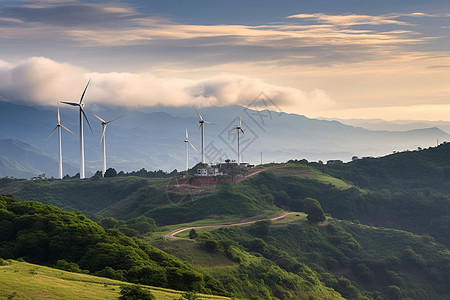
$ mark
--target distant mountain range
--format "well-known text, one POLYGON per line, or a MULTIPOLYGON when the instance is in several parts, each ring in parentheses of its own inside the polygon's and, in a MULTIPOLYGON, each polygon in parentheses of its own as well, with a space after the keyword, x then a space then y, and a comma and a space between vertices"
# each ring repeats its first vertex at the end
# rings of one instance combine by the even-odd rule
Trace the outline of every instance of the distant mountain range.
POLYGON ((349 119, 327 118, 320 118, 318 119, 336 121, 349 125, 353 126, 360 127, 370 130, 377 130, 400 131, 406 131, 410 130, 426 128, 437 127, 448 133, 450 130, 450 122, 444 121, 432 121, 418 120, 414 121, 408 120, 401 120, 387 121, 380 119, 349 119))
MULTIPOLYGON (((271 162, 282 162, 291 159, 306 159, 312 161, 337 159, 348 161, 354 156, 381 156, 397 151, 410 150, 435 146, 437 141, 449 141, 449 134, 436 127, 424 128, 402 131, 370 130, 341 123, 337 121, 310 119, 301 115, 281 113, 267 110, 257 111, 238 106, 198 108, 204 119, 216 125, 205 125, 206 154, 207 162, 217 162, 229 158, 233 160, 237 159, 237 142, 235 133, 227 130, 237 126, 242 115, 242 127, 246 134, 241 140, 242 160, 255 164, 271 162)), ((109 124, 106 131, 108 167, 113 167, 117 170, 131 171, 140 169, 169 171, 184 169, 184 145, 176 145, 184 140, 185 128, 189 130, 189 138, 199 152, 190 151, 190 167, 201 160, 201 147, 200 134, 196 135, 198 128, 198 117, 192 107, 175 108, 163 107, 127 109, 118 107, 110 108, 96 106, 90 107, 87 101, 86 109, 107 120, 123 115, 124 117, 109 124)), ((0 102, 0 176, 29 177, 44 173, 48 176, 57 176, 57 160, 58 150, 56 133, 46 143, 45 140, 56 125, 56 107, 32 107, 0 102)), ((86 164, 87 176, 93 175, 96 170, 100 170, 102 158, 100 145, 101 129, 100 122, 88 113, 93 134, 85 123, 86 164)), ((78 171, 79 159, 79 137, 64 131, 62 138, 63 144, 64 174, 74 175, 78 171)), ((61 123, 78 134, 78 114, 75 108, 61 105, 61 123)))
MULTIPOLYGON (((11 176, 17 178, 29 178, 35 176, 41 175, 50 177, 56 175, 58 171, 57 168, 57 164, 56 160, 30 145, 21 141, 12 139, 4 139, 0 141, 0 177, 11 176)), ((63 166, 65 171, 72 174, 78 170, 76 168, 68 164, 64 163, 63 166)))

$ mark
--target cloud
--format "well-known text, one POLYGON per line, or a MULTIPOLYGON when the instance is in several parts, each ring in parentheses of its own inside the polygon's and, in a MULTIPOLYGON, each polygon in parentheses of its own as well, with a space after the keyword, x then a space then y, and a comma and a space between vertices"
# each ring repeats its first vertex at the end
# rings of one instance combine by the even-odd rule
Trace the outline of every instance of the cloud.
POLYGON ((49 1, 49 3, 14 6, 9 6, 5 7, 1 10, 1 14, 8 17, 20 20, 27 23, 36 23, 44 25, 71 27, 75 26, 80 27, 105 26, 114 27, 115 24, 133 23, 135 19, 143 17, 141 14, 126 6, 117 4, 113 5, 109 4, 85 4, 81 3, 61 4, 55 4, 61 1, 49 1))
POLYGON ((106 73, 90 72, 82 68, 69 64, 56 62, 50 59, 42 57, 33 57, 16 64, 0 61, 0 101, 44 105, 54 105, 57 100, 78 101, 82 91, 88 79, 93 79, 85 97, 86 104, 107 104, 116 106, 131 107, 156 106, 185 106, 198 105, 199 107, 212 106, 245 105, 250 103, 257 95, 263 92, 279 106, 299 106, 309 110, 333 106, 333 102, 324 91, 318 90, 307 92, 294 88, 268 84, 262 80, 234 74, 225 73, 205 79, 194 80, 182 78, 165 78, 149 73, 112 72, 106 73))
MULTIPOLYGON (((9 6, 0 10, 0 17, 5 19, 3 31, 0 24, 0 36, 12 38, 41 36, 70 41, 85 47, 108 47, 150 44, 157 41, 159 45, 168 45, 174 40, 183 41, 183 46, 199 48, 218 45, 225 46, 224 51, 231 46, 238 46, 276 48, 291 48, 294 52, 296 47, 327 46, 342 46, 355 45, 359 46, 396 45, 415 43, 423 43, 425 40, 412 31, 393 29, 375 30, 346 28, 355 25, 411 25, 397 19, 402 15, 375 16, 351 14, 347 15, 329 15, 321 13, 311 14, 300 14, 288 16, 289 22, 254 25, 219 24, 211 25, 189 24, 180 24, 164 18, 138 12, 134 8, 119 4, 97 4, 75 3, 73 4, 48 4, 9 6), (308 25, 304 22, 298 23, 298 19, 311 20, 308 25)), ((419 12, 409 16, 422 16, 419 12)))
MULTIPOLYGON (((286 18, 308 19, 312 19, 318 22, 348 27, 358 25, 399 25, 408 26, 411 24, 396 20, 395 19, 399 17, 398 15, 382 16, 358 15, 353 14, 343 15, 329 15, 321 13, 317 13, 315 14, 298 14, 289 16, 286 18)), ((419 12, 413 15, 415 16, 419 16, 419 12)))

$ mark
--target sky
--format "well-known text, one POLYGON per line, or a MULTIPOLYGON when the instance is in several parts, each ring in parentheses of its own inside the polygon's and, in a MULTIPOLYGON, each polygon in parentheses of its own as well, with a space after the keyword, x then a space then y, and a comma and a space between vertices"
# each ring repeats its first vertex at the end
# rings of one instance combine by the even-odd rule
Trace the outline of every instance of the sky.
POLYGON ((59 100, 74 101, 78 100, 88 80, 92 79, 85 98, 86 105, 101 104, 128 107, 163 106, 221 106, 271 103, 277 109, 314 118, 319 117, 348 119, 377 118, 388 120, 450 120, 450 1, 384 0, 376 1, 356 0, 278 1, 261 0, 221 1, 202 0, 132 1, 71 1, 67 0, 23 1, 0 1, 0 101, 32 105, 53 105, 59 100), (262 95, 271 101, 255 102, 262 95))

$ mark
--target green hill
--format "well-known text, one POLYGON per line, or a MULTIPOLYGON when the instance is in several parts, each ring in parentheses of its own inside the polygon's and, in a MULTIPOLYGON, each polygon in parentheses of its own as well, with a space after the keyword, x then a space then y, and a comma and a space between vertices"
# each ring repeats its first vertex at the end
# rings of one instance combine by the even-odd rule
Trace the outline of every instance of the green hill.
MULTIPOLYGON (((326 287, 334 289, 347 299, 450 299, 450 289, 448 285, 450 278, 450 253, 446 247, 437 243, 429 235, 421 236, 402 231, 372 227, 333 220, 328 224, 317 226, 302 222, 283 224, 261 222, 245 227, 227 227, 200 234, 194 245, 186 243, 181 247, 179 239, 163 246, 166 251, 185 259, 196 257, 192 262, 199 266, 206 266, 204 270, 221 281, 224 268, 230 272, 240 272, 250 264, 257 264, 256 260, 268 260, 282 270, 301 276, 312 283, 316 273, 326 287), (207 252, 214 252, 210 255, 218 262, 214 268, 207 264, 207 258, 199 259, 207 252), (206 243, 218 243, 218 248, 213 251, 206 247, 206 243), (220 256, 229 257, 228 264, 220 256), (239 263, 236 267, 229 262, 239 263)), ((254 276, 266 282, 282 282, 276 276, 266 277, 265 268, 260 268, 258 273, 251 273, 247 276, 254 276)), ((291 299, 284 289, 279 289, 276 296, 281 299, 291 299)))
POLYGON ((24 206, 19 210, 0 211, 6 218, 23 211, 38 209, 38 215, 45 211, 45 219, 29 212, 10 224, 0 220, 0 239, 15 237, 14 241, 0 242, 0 256, 11 258, 25 257, 31 261, 52 265, 63 258, 94 274, 117 276, 130 281, 173 288, 248 298, 309 299, 339 299, 339 293, 347 299, 445 299, 450 297, 446 284, 449 280, 450 206, 448 175, 450 168, 450 143, 435 148, 399 153, 380 158, 361 158, 348 163, 333 161, 324 164, 293 160, 287 163, 264 165, 232 183, 193 185, 181 177, 154 179, 132 176, 124 177, 33 181, 0 179, 0 193, 12 192, 21 200, 34 200, 76 211, 50 222, 57 209, 31 202, 7 201, 11 207, 24 206), (169 240, 160 237, 179 227, 231 223, 243 220, 259 220, 279 214, 283 211, 306 212, 311 223, 304 217, 290 218, 282 222, 259 222, 248 226, 198 230, 199 236, 193 240, 187 239, 189 232, 182 234, 185 239, 169 240), (71 230, 81 229, 80 235, 72 235, 74 246, 70 251, 55 251, 66 237, 54 230, 60 221, 71 230), (323 211, 333 217, 317 226, 311 217, 314 212, 323 218, 323 211), (81 215, 85 213, 104 226, 106 230, 81 215), (11 233, 10 226, 21 228, 11 233), (159 227, 155 231, 153 219, 159 227), (30 219, 37 224, 30 227, 30 219), (169 286, 174 281, 178 286, 169 286), (122 257, 133 257, 131 261, 122 257))
MULTIPOLYGON (((58 269, 50 268, 45 266, 11 260, 6 261, 4 259, 0 268, 0 282, 2 286, 0 290, 0 299, 71 299, 75 300, 82 299, 90 300, 117 299, 120 295, 121 286, 130 285, 129 283, 119 281, 102 277, 70 272, 58 269)), ((157 300, 167 300, 180 299, 186 292, 147 286, 141 286, 146 290, 150 291, 157 300)), ((201 294, 197 294, 198 299, 230 299, 225 297, 201 294)))
POLYGON ((269 299, 279 291, 286 293, 300 294, 305 298, 319 296, 325 299, 340 299, 339 295, 322 284, 316 274, 309 270, 307 274, 293 274, 281 269, 271 261, 259 258, 243 252, 239 255, 248 258, 250 263, 243 268, 229 272, 224 270, 218 274, 209 274, 141 240, 129 238, 116 229, 106 230, 80 213, 66 212, 56 207, 32 201, 19 202, 10 196, 0 196, 0 258, 15 259, 20 258, 30 262, 119 280, 180 290, 249 298, 258 295, 264 299, 269 299), (280 281, 262 283, 260 274, 263 270, 266 278, 276 276, 280 281), (305 281, 305 275, 313 282, 305 281))

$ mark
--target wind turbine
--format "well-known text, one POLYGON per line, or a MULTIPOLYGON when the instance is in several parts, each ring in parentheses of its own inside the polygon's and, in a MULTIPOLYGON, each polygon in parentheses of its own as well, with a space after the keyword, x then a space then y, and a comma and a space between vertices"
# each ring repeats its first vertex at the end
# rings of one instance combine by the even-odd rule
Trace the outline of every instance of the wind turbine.
POLYGON ((116 120, 122 117, 122 116, 115 118, 109 121, 106 121, 101 118, 95 114, 91 112, 95 117, 101 121, 102 127, 103 128, 102 133, 101 141, 103 145, 102 144, 103 152, 103 163, 102 176, 104 177, 106 170, 106 148, 105 137, 106 125, 111 122, 116 120))
POLYGON ((204 121, 202 117, 199 113, 197 109, 193 106, 194 109, 198 115, 200 119, 199 122, 200 123, 199 128, 197 132, 198 135, 198 132, 201 128, 201 132, 202 150, 202 163, 205 163, 205 156, 204 139, 204 126, 205 122, 207 124, 215 125, 215 124, 210 122, 204 121))
POLYGON ((242 123, 242 120, 240 116, 239 122, 239 126, 236 127, 232 129, 228 130, 228 132, 230 132, 234 130, 237 130, 238 142, 238 158, 237 162, 239 166, 240 162, 240 132, 242 132, 245 136, 245 133, 241 127, 242 123))
POLYGON ((56 126, 50 134, 45 141, 49 141, 47 140, 52 136, 54 132, 58 129, 58 133, 59 153, 59 179, 61 179, 63 178, 62 165, 62 152, 61 133, 61 127, 73 134, 75 135, 77 135, 60 123, 60 115, 59 108, 59 104, 57 101, 57 124, 56 126))
POLYGON ((196 152, 197 150, 188 139, 188 132, 186 127, 186 136, 185 140, 177 144, 185 143, 185 148, 186 164, 186 172, 188 175, 188 143, 196 152))
POLYGON ((83 116, 90 128, 92 133, 92 129, 87 118, 83 108, 84 108, 83 98, 91 80, 90 78, 83 92, 79 102, 69 102, 61 101, 62 103, 67 104, 73 106, 78 106, 79 108, 80 124, 79 122, 80 130, 80 179, 84 179, 85 177, 85 173, 84 152, 84 143, 83 122, 83 116))

